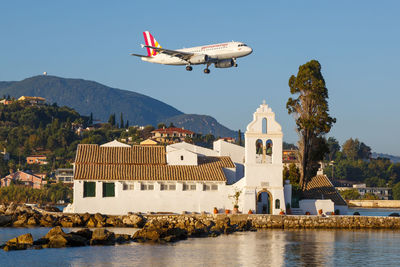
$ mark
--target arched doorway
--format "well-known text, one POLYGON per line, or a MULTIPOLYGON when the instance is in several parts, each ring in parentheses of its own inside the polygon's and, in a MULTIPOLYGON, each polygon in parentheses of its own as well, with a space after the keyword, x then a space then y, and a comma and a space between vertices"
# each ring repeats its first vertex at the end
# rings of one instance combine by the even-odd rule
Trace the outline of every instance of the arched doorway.
POLYGON ((256 206, 256 213, 259 214, 271 214, 272 212, 272 197, 271 193, 264 189, 265 190, 260 191, 257 193, 256 206))

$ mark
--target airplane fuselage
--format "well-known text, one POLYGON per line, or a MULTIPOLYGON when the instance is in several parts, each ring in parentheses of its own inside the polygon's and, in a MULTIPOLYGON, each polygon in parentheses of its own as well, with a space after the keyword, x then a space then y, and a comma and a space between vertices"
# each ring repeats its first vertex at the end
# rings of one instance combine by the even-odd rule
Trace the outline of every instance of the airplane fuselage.
MULTIPOLYGON (((196 55, 207 55, 210 60, 215 62, 220 60, 229 59, 234 59, 246 56, 252 53, 252 49, 243 43, 241 42, 226 42, 228 43, 223 43, 207 45, 188 48, 181 49, 175 50, 181 52, 192 53, 196 55)), ((152 57, 143 57, 141 58, 143 61, 167 65, 188 65, 188 61, 179 58, 174 56, 167 55, 167 54, 160 53, 152 57)), ((189 63, 192 65, 205 64, 203 63, 189 63)))

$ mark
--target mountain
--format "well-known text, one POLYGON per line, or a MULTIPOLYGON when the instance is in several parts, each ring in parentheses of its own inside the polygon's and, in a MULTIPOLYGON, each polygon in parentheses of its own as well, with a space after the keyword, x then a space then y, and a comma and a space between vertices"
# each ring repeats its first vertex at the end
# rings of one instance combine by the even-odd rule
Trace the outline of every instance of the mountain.
POLYGON ((382 153, 379 153, 373 152, 371 157, 374 158, 378 158, 378 157, 382 158, 386 158, 390 159, 393 163, 399 163, 400 161, 400 157, 398 156, 391 155, 382 153))
POLYGON ((28 96, 40 96, 45 98, 49 104, 56 103, 60 106, 67 106, 77 110, 80 114, 88 116, 92 111, 94 119, 98 119, 102 121, 107 121, 112 112, 116 114, 116 121, 119 122, 121 111, 125 120, 129 120, 129 125, 146 125, 150 124, 156 127, 159 122, 163 122, 167 124, 171 122, 178 127, 184 127, 198 133, 208 134, 209 132, 215 136, 228 137, 236 137, 237 133, 218 123, 214 118, 205 115, 185 114, 173 107, 156 99, 135 92, 108 87, 97 82, 80 79, 70 79, 53 76, 39 75, 19 81, 14 81, 8 82, 0 81, 0 97, 7 95, 17 98, 23 95, 28 96))
POLYGON ((237 138, 237 133, 220 124, 216 119, 210 116, 205 115, 189 114, 182 114, 175 116, 171 117, 163 121, 167 126, 172 122, 176 127, 184 127, 185 129, 189 129, 197 133, 201 133, 201 134, 205 135, 209 133, 213 134, 215 137, 232 137, 237 138))
POLYGON ((52 76, 39 75, 17 82, 0 82, 0 96, 8 95, 18 98, 23 95, 30 96, 40 96, 46 98, 47 102, 52 103, 56 103, 60 106, 67 106, 73 108, 83 115, 88 115, 92 112, 95 119, 107 121, 111 113, 116 113, 116 121, 119 122, 120 114, 122 111, 124 120, 129 120, 130 125, 145 125, 149 124, 156 125, 158 122, 170 117, 182 114, 182 112, 167 104, 153 98, 131 91, 117 89, 106 86, 96 82, 80 79, 69 79, 52 76))

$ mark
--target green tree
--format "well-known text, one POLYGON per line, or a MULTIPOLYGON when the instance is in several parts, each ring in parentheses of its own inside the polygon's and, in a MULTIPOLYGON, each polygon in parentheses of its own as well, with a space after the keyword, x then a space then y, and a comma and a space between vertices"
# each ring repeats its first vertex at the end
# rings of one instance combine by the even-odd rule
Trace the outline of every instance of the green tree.
POLYGON ((90 116, 88 123, 90 125, 94 124, 93 123, 93 114, 91 111, 90 116))
POLYGON ((353 140, 351 137, 350 139, 346 140, 344 144, 342 146, 342 151, 345 156, 349 159, 351 160, 364 159, 369 159, 371 155, 371 148, 362 142, 360 142, 357 138, 353 140))
POLYGON ((166 128, 166 124, 164 123, 158 123, 157 128, 157 129, 161 129, 166 128))
POLYGON ((120 127, 120 128, 124 128, 124 124, 125 125, 122 112, 120 114, 120 125, 119 123, 120 127))
POLYGON ((111 126, 115 126, 116 122, 115 117, 115 113, 111 114, 108 120, 108 124, 109 122, 111 126))
POLYGON ((350 190, 339 191, 340 195, 346 200, 355 200, 360 199, 361 195, 359 193, 356 189, 348 189, 350 190))
POLYGON ((237 143, 240 147, 242 144, 242 134, 240 128, 238 131, 238 139, 237 143))
POLYGON ((335 160, 337 152, 339 152, 341 147, 340 146, 338 141, 333 137, 329 137, 327 140, 327 144, 329 149, 329 153, 326 156, 326 158, 329 162, 335 160))
POLYGON ((393 199, 398 200, 400 200, 400 182, 397 183, 393 186, 392 191, 393 199))
POLYGON ((362 199, 367 200, 377 200, 379 199, 378 196, 374 195, 376 194, 370 193, 365 193, 363 197, 362 198, 362 199))
POLYGON ((297 76, 292 75, 289 80, 290 94, 298 96, 295 98, 289 97, 286 105, 289 114, 294 116, 298 132, 300 139, 298 143, 299 150, 300 170, 300 187, 304 188, 310 179, 314 176, 318 166, 318 161, 322 160, 323 156, 321 152, 327 150, 326 144, 322 139, 327 132, 328 134, 336 119, 329 116, 328 98, 328 90, 321 72, 321 66, 319 62, 315 60, 311 60, 305 64, 300 66, 297 76))
POLYGON ((297 168, 296 164, 292 163, 289 166, 289 168, 285 166, 283 172, 284 181, 285 180, 290 180, 290 183, 293 185, 298 185, 299 183, 300 177, 300 173, 299 168, 297 168))

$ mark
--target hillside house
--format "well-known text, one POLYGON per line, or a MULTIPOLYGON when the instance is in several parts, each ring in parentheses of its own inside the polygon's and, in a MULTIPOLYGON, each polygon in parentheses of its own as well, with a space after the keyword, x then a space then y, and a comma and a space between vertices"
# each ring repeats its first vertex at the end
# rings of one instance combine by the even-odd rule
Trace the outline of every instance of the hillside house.
POLYGON ((27 171, 18 171, 13 173, 12 173, 1 179, 1 187, 6 187, 11 185, 11 183, 24 185, 28 187, 30 187, 34 189, 41 189, 48 182, 43 179, 47 176, 44 174, 37 174, 31 173, 27 171))
POLYGON ((9 105, 13 103, 15 101, 11 100, 4 99, 0 100, 0 104, 7 105, 9 105))
POLYGON ((32 156, 28 156, 26 159, 27 164, 36 164, 43 165, 48 164, 47 159, 48 158, 44 155, 30 155, 32 156))
POLYGON ((174 143, 185 141, 186 138, 193 138, 195 135, 195 133, 189 130, 187 130, 183 128, 176 128, 170 127, 172 128, 167 128, 163 127, 165 128, 158 129, 151 132, 152 136, 151 140, 152 139, 156 141, 161 143, 165 143, 169 144, 174 143))
POLYGON ((22 101, 26 103, 28 103, 32 105, 41 105, 45 104, 46 100, 45 98, 41 97, 24 96, 20 96, 22 97, 18 98, 18 101, 22 101))
POLYGON ((71 168, 60 168, 55 171, 55 177, 57 182, 61 182, 67 184, 73 184, 73 174, 74 176, 73 169, 71 168))

